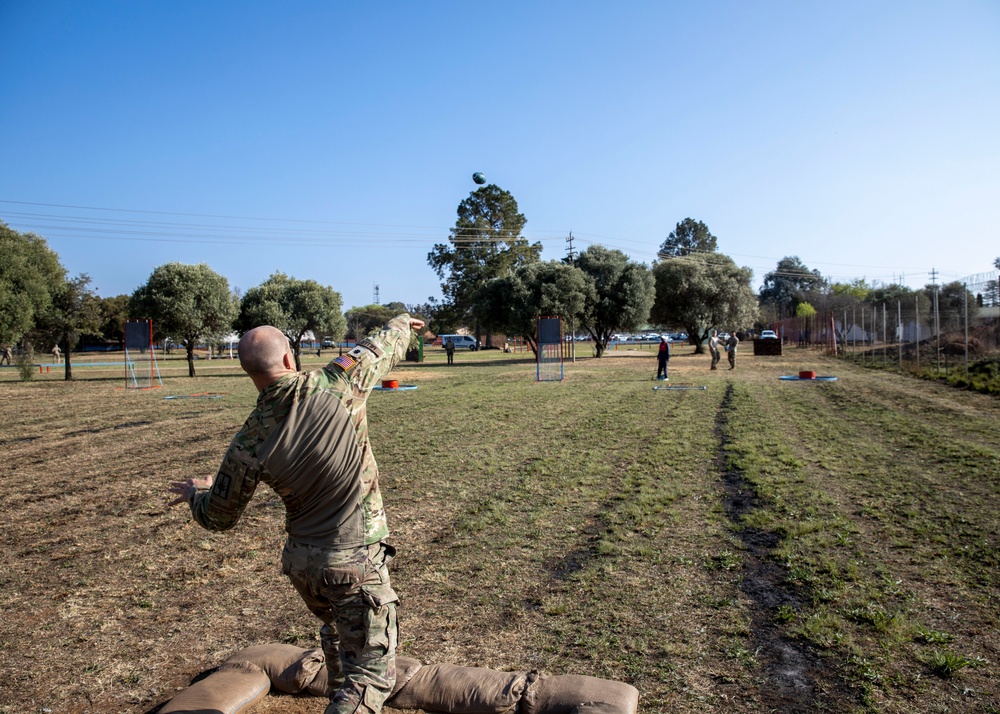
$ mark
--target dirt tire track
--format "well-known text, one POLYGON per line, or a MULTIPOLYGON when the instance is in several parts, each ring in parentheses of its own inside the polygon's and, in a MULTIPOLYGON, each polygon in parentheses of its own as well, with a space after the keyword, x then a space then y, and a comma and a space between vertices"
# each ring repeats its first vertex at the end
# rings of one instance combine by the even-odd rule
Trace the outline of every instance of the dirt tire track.
POLYGON ((783 712, 788 714, 853 711, 860 703, 860 697, 837 673, 835 664, 807 642, 787 636, 774 616, 780 607, 801 608, 804 603, 803 592, 789 584, 786 569, 770 556, 780 539, 778 534, 743 525, 743 517, 762 506, 761 500, 740 471, 728 467, 725 450, 727 442, 726 429, 732 409, 732 382, 727 387, 716 416, 715 431, 718 442, 717 467, 723 487, 723 506, 744 548, 744 571, 739 587, 755 606, 751 611, 753 645, 758 659, 762 682, 757 693, 766 711, 783 712))

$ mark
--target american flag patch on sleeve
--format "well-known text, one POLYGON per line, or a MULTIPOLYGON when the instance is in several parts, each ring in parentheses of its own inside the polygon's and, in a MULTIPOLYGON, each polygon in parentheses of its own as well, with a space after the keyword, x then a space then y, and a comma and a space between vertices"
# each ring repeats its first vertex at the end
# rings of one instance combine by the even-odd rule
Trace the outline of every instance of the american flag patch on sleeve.
POLYGON ((345 354, 334 359, 332 363, 341 367, 344 371, 348 371, 357 364, 357 360, 349 354, 345 354))

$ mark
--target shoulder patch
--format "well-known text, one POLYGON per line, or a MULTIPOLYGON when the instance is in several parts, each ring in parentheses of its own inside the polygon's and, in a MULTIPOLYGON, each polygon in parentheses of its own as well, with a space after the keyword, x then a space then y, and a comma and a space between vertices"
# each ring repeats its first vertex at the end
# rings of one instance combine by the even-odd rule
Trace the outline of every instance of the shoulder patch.
POLYGON ((332 364, 336 364, 346 372, 351 370, 357 363, 357 359, 349 353, 333 359, 332 364))

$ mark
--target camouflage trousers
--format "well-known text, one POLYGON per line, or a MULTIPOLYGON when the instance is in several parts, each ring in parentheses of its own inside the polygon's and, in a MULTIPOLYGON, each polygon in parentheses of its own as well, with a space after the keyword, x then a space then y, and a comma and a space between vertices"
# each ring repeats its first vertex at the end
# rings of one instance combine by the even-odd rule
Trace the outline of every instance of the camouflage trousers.
POLYGON ((331 692, 331 701, 324 714, 378 714, 396 681, 395 654, 398 639, 396 605, 398 598, 390 585, 388 565, 395 555, 395 548, 382 542, 352 550, 335 550, 288 541, 282 555, 282 568, 308 607, 324 624, 320 630, 322 646, 326 659, 331 689, 341 682, 339 688, 331 692))
POLYGON ((711 360, 711 365, 710 369, 714 370, 717 369, 717 365, 721 358, 721 354, 720 351, 716 349, 714 350, 710 348, 711 360))

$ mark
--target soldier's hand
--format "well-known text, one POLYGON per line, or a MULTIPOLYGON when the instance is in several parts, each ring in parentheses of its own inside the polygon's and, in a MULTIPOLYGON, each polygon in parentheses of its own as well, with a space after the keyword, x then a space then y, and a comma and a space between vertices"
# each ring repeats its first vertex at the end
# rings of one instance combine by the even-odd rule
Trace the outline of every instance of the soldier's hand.
POLYGON ((424 327, 425 323, 423 320, 411 318, 410 321, 410 329, 415 331, 420 329, 420 328, 424 327))
POLYGON ((210 489, 214 482, 214 477, 210 476, 205 478, 192 478, 185 481, 175 481, 171 483, 167 490, 171 493, 178 494, 178 497, 168 503, 167 506, 170 507, 187 501, 192 490, 206 489, 210 489))

